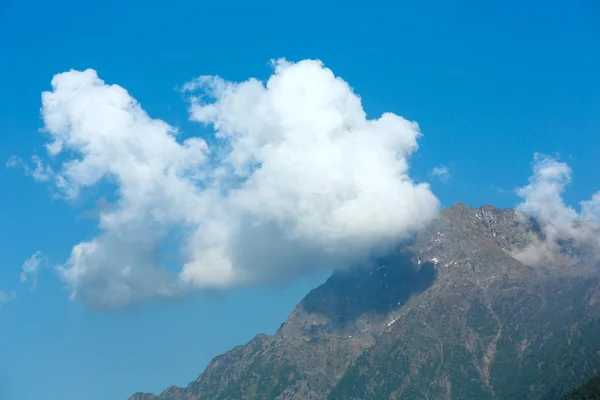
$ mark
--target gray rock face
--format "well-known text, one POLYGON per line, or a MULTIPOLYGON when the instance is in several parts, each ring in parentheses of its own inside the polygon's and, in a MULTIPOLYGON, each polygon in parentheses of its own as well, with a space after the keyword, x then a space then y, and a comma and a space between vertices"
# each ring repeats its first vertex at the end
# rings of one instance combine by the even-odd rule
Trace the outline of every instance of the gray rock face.
POLYGON ((274 336, 259 335, 249 342, 213 359, 198 379, 185 388, 170 387, 159 395, 135 393, 129 400, 266 399, 552 399, 600 372, 600 281, 595 263, 578 251, 569 252, 570 264, 529 267, 513 258, 512 251, 526 246, 542 233, 534 221, 520 217, 511 209, 501 210, 491 206, 472 208, 459 203, 448 209, 415 239, 401 247, 397 253, 378 261, 374 267, 334 273, 325 283, 308 294, 274 336))

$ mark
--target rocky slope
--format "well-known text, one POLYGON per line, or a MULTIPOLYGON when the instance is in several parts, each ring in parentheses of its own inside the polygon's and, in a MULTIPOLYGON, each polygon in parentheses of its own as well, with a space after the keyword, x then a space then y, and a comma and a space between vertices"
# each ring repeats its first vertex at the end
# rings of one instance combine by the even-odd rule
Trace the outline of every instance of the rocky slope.
POLYGON ((460 203, 443 211, 442 216, 410 243, 406 244, 394 255, 379 261, 374 267, 335 273, 327 282, 310 292, 273 336, 260 335, 211 361, 204 372, 186 388, 170 387, 159 395, 137 393, 129 400, 276 399, 553 399, 600 372, 600 279, 595 265, 583 250, 565 246, 559 262, 542 267, 527 267, 511 256, 511 250, 524 247, 540 232, 534 221, 518 219, 513 209, 502 210, 489 206, 474 209, 460 203))

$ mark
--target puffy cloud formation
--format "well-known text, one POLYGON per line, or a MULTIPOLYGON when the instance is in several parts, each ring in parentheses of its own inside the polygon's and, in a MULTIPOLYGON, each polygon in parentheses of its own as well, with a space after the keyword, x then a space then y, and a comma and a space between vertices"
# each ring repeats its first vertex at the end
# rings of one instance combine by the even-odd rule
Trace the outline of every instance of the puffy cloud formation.
POLYGON ((37 283, 37 274, 39 269, 43 262, 43 257, 41 252, 37 251, 32 255, 22 264, 20 278, 21 284, 31 280, 34 287, 37 283))
POLYGON ((57 166, 39 166, 66 198, 76 198, 87 188, 108 183, 115 187, 116 202, 99 210, 98 236, 75 245, 68 260, 58 268, 74 297, 94 306, 117 306, 151 298, 173 296, 193 288, 224 288, 286 279, 315 268, 337 268, 375 256, 417 231, 434 218, 440 205, 426 183, 414 183, 408 175, 410 154, 418 149, 419 126, 389 112, 376 119, 368 119, 358 97, 347 84, 318 61, 306 60, 294 64, 281 59, 274 63, 274 72, 266 83, 253 79, 236 84, 217 77, 201 77, 185 85, 184 90, 190 94, 190 118, 214 129, 214 141, 196 137, 180 140, 177 130, 163 121, 151 118, 122 86, 105 84, 93 70, 64 72, 52 78, 52 91, 42 94, 42 117, 51 140, 46 149, 57 166), (174 269, 165 262, 164 252, 175 236, 182 263, 174 269))
POLYGON ((590 200, 581 202, 581 211, 577 212, 573 207, 566 205, 563 199, 563 194, 571 180, 572 170, 567 164, 549 156, 535 153, 533 164, 533 176, 530 177, 528 185, 517 189, 517 194, 524 200, 517 206, 517 210, 536 218, 542 230, 543 238, 534 238, 530 245, 513 253, 515 257, 526 264, 533 265, 547 264, 559 261, 568 262, 560 248, 560 241, 568 241, 577 246, 591 245, 595 247, 600 247, 600 192, 594 194, 590 200))
POLYGON ((439 165, 441 166, 434 167, 431 171, 430 175, 435 178, 439 179, 442 182, 447 182, 450 180, 451 176, 450 172, 447 166, 443 165, 439 165))

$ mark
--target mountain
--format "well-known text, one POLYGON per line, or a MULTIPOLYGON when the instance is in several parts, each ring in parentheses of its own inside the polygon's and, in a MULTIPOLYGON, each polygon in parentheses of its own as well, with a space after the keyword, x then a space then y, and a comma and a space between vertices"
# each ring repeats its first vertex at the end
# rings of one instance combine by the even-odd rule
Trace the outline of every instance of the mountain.
POLYGON ((129 400, 304 399, 554 399, 600 373, 600 278, 594 258, 584 250, 563 242, 561 257, 543 267, 529 268, 511 256, 511 249, 524 248, 535 237, 544 237, 534 219, 521 219, 513 209, 501 210, 491 206, 472 208, 459 203, 441 212, 441 216, 410 242, 400 247, 396 253, 378 261, 373 267, 336 272, 325 283, 308 294, 273 336, 259 335, 249 342, 213 359, 199 377, 185 388, 171 386, 159 395, 136 393, 129 400))
POLYGON ((559 400, 600 400, 600 375, 587 382, 583 385, 572 391, 566 395, 560 398, 559 400))

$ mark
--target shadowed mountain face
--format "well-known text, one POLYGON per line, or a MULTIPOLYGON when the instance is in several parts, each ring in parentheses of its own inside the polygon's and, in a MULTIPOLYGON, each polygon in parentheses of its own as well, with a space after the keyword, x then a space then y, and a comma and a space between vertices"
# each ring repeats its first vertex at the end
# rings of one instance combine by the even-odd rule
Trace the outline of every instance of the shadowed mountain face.
POLYGON ((535 221, 518 219, 513 209, 502 210, 489 206, 474 209, 460 203, 448 209, 427 229, 393 255, 378 261, 373 267, 335 273, 324 284, 310 292, 273 336, 259 335, 249 342, 213 359, 198 379, 185 388, 171 387, 159 395, 136 393, 130 400, 270 399, 555 399, 600 372, 600 280, 595 265, 575 251, 569 255, 574 262, 534 268, 525 266, 510 255, 512 250, 525 247, 540 230, 535 221))
POLYGON ((597 376, 587 382, 583 385, 575 389, 559 399, 560 400, 600 400, 600 376, 597 376))

